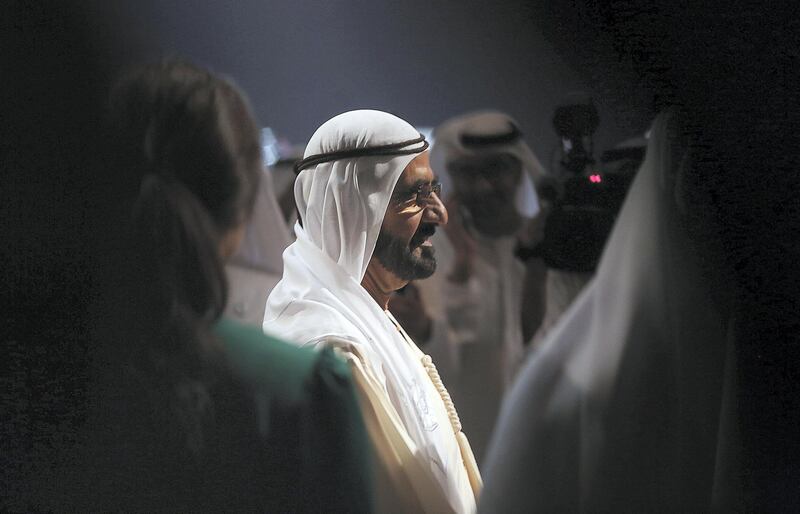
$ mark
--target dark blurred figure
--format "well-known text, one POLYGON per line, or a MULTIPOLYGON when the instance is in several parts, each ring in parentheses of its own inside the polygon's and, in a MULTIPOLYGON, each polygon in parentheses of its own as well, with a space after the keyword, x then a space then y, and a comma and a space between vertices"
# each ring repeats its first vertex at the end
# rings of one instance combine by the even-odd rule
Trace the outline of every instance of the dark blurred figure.
POLYGON ((693 187, 692 143, 682 115, 668 111, 657 117, 643 166, 634 183, 593 279, 521 374, 504 407, 487 464, 487 483, 481 505, 486 512, 663 511, 678 512, 705 511, 738 505, 740 487, 733 472, 738 464, 739 448, 734 404, 736 360, 725 277, 720 277, 715 252, 705 244, 711 229, 703 196, 693 187))
POLYGON ((100 500, 138 510, 175 510, 218 509, 316 512, 324 508, 364 512, 370 505, 365 433, 346 366, 329 352, 303 351, 264 335, 258 327, 249 327, 219 318, 225 306, 227 285, 222 261, 234 254, 244 236, 263 170, 259 131, 244 97, 232 84, 192 65, 170 61, 131 72, 115 86, 110 103, 111 166, 123 181, 131 180, 128 197, 121 197, 132 223, 118 227, 126 239, 120 241, 119 281, 110 277, 108 337, 97 351, 97 430, 84 470, 84 482, 100 500), (104 474, 122 462, 125 468, 112 478, 104 474))
POLYGON ((8 14, 13 36, 4 42, 4 112, 10 113, 9 137, 3 139, 3 235, 11 242, 2 300, 15 303, 4 329, 3 459, 3 511, 310 511, 370 511, 371 495, 364 430, 346 366, 327 352, 305 352, 219 317, 226 303, 226 282, 221 261, 235 252, 251 209, 263 167, 257 127, 242 94, 228 82, 191 65, 171 61, 129 73, 115 88, 107 121, 103 115, 111 67, 101 63, 115 53, 98 41, 95 21, 76 6, 51 7, 29 3, 8 14))
MULTIPOLYGON (((538 420, 547 433, 525 433, 527 440, 515 449, 498 437, 493 459, 501 467, 504 460, 524 451, 522 444, 540 448, 579 429, 594 435, 567 454, 560 453, 551 461, 543 454, 536 455, 537 476, 548 477, 519 496, 540 507, 558 502, 551 489, 538 498, 536 492, 564 476, 565 482, 606 483, 624 475, 593 472, 592 463, 603 462, 632 474, 636 466, 625 467, 625 459, 646 461, 648 473, 684 456, 719 454, 719 461, 706 460, 703 468, 685 467, 681 485, 660 491, 666 502, 649 501, 643 510, 672 512, 675 505, 689 505, 689 511, 750 512, 796 512, 800 501, 800 440, 795 436, 800 422, 800 272, 800 245, 795 244, 800 228, 800 190, 796 168, 800 143, 800 99, 796 86, 799 81, 797 8, 794 4, 748 5, 735 10, 715 5, 678 6, 661 2, 624 2, 582 8, 571 1, 547 4, 567 46, 589 49, 599 76, 629 65, 644 86, 665 103, 679 104, 685 113, 680 133, 691 141, 691 173, 677 175, 688 182, 675 186, 701 215, 702 225, 687 217, 683 224, 693 242, 685 248, 699 256, 699 264, 713 311, 727 316, 727 339, 707 338, 689 354, 657 352, 640 374, 620 374, 618 383, 605 391, 581 390, 587 401, 573 417, 558 409, 545 411, 538 420), (679 375, 652 382, 666 394, 687 400, 681 411, 665 417, 659 446, 673 437, 683 438, 689 444, 662 461, 627 453, 577 460, 577 452, 591 452, 629 432, 592 429, 603 426, 583 423, 581 416, 603 417, 587 400, 643 380, 676 358, 687 362, 679 375), (715 409, 697 411, 698 420, 682 425, 679 420, 690 420, 692 405, 722 391, 703 378, 702 368, 717 369, 732 363, 725 400, 715 409), (735 447, 716 447, 714 433, 717 418, 731 421, 718 433, 735 447), (671 382, 686 389, 684 394, 662 389, 671 382), (693 484, 686 480, 701 472, 705 477, 693 484), (701 379, 700 383, 682 379, 689 373, 701 379), (517 453, 500 452, 501 444, 517 453), (706 488, 712 481, 721 487, 706 488)), ((620 484, 617 497, 605 497, 619 507, 610 510, 637 510, 633 502, 644 499, 633 481, 630 487, 620 484)), ((641 389, 639 408, 630 409, 627 419, 636 426, 658 407, 646 401, 656 390, 641 389)), ((483 511, 494 512, 490 498, 503 499, 503 494, 491 481, 503 481, 489 465, 483 511)), ((528 398, 557 398, 564 405, 578 399, 568 393, 558 396, 556 388, 532 386, 528 398)), ((572 366, 554 365, 538 379, 550 383, 556 375, 582 377, 572 366)), ((602 502, 581 502, 577 493, 567 500, 574 511, 604 511, 602 502)), ((559 352, 556 338, 528 365, 543 366, 547 351, 559 352)), ((594 355, 603 360, 607 349, 598 344, 594 355)), ((667 449, 655 446, 642 455, 657 455, 667 449)), ((613 294, 596 304, 618 302, 613 294)), ((599 318, 598 329, 615 320, 599 318)), ((636 242, 628 241, 628 251, 635 252, 636 242)), ((631 273, 622 269, 620 280, 631 273)), ((663 296, 651 289, 654 299, 663 296)), ((508 476, 519 483, 519 474, 508 476)), ((511 415, 513 401, 505 409, 511 415)), ((698 316, 688 308, 687 315, 698 316)))

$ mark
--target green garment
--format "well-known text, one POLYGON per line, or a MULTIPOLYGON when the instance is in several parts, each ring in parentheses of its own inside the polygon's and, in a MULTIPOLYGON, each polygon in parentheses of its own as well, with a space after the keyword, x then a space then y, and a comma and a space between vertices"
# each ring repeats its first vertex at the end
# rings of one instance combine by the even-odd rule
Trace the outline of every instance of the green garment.
POLYGON ((369 441, 357 401, 349 367, 329 350, 319 352, 295 347, 263 334, 259 329, 223 319, 214 326, 213 348, 204 353, 202 364, 190 376, 185 373, 187 356, 176 354, 157 367, 149 364, 152 360, 135 361, 118 349, 128 347, 115 343, 107 359, 95 358, 99 374, 92 385, 92 413, 62 459, 41 466, 24 491, 19 491, 18 511, 91 512, 197 512, 360 513, 373 511, 369 441))
POLYGON ((269 463, 264 497, 271 511, 279 512, 370 512, 372 505, 372 496, 369 463, 369 442, 358 405, 348 366, 328 349, 320 352, 290 345, 266 335, 257 328, 241 324, 229 319, 222 319, 214 329, 223 344, 227 360, 234 374, 251 387, 254 394, 256 419, 262 444, 253 450, 253 458, 260 453, 269 463))

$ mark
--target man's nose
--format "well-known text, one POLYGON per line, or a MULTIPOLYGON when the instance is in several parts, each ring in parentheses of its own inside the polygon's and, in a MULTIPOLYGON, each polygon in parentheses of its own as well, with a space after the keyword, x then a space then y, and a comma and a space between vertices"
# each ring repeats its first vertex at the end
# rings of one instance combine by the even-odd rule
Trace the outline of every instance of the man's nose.
POLYGON ((439 197, 436 193, 432 193, 424 210, 423 217, 423 222, 433 223, 439 225, 446 225, 448 221, 448 213, 446 208, 439 197))

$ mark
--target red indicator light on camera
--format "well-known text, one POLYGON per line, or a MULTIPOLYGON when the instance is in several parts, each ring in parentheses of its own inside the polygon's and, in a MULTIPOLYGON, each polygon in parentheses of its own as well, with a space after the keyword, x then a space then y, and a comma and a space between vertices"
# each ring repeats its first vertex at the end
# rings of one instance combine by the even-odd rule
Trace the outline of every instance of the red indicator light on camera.
POLYGON ((593 183, 601 183, 602 181, 602 179, 600 175, 598 174, 593 174, 589 176, 589 180, 593 183))

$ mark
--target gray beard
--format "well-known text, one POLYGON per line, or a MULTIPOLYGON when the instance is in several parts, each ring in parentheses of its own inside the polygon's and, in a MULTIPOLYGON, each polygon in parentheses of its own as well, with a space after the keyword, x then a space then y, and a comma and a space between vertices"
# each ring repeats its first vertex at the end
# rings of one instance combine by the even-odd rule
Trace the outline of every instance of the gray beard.
POLYGON ((436 261, 433 247, 425 246, 418 247, 421 251, 419 255, 415 255, 407 243, 395 237, 381 229, 376 244, 374 255, 383 266, 402 280, 408 281, 427 278, 433 274, 436 268, 436 261))

